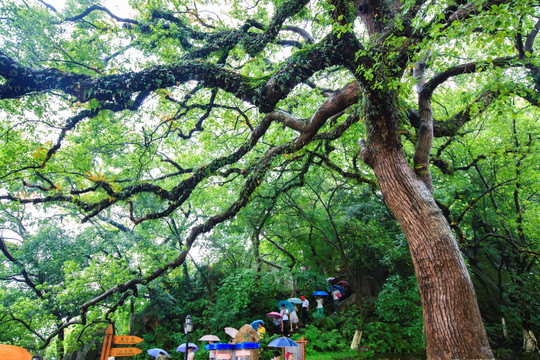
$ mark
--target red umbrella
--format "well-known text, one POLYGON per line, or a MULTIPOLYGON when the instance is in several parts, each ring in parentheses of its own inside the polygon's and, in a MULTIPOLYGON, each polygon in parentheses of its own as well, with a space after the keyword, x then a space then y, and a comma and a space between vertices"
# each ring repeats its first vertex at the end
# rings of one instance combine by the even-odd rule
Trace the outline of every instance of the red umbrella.
POLYGON ((343 281, 340 281, 336 284, 338 284, 344 287, 350 287, 350 283, 346 281, 342 280, 343 281))
POLYGON ((270 312, 265 315, 271 318, 281 318, 284 316, 277 312, 270 312))

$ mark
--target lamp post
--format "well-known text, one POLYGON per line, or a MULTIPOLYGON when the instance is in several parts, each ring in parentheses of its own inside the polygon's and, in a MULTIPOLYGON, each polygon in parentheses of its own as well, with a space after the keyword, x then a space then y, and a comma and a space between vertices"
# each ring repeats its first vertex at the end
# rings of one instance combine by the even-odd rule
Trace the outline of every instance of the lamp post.
POLYGON ((193 324, 192 320, 191 315, 187 315, 187 316, 185 319, 184 331, 186 335, 186 341, 185 356, 185 360, 188 360, 189 339, 189 332, 190 334, 193 330, 193 324))

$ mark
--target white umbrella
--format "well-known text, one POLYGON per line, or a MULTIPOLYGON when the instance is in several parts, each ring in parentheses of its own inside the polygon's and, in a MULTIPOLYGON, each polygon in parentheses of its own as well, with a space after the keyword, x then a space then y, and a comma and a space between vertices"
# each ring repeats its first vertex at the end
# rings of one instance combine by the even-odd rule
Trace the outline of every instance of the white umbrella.
POLYGON ((204 335, 198 340, 201 341, 221 341, 220 338, 215 335, 204 335))
POLYGON ((224 330, 227 334, 233 338, 237 335, 238 331, 237 329, 230 327, 225 327, 224 330))

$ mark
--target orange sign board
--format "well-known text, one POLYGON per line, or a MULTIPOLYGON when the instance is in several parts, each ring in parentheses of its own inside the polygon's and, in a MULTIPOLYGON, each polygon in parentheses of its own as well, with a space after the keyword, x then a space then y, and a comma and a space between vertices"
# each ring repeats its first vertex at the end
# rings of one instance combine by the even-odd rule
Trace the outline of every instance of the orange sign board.
POLYGON ((142 351, 141 349, 135 348, 111 348, 109 354, 109 356, 118 357, 122 357, 133 356, 141 353, 142 351))
POLYGON ((138 343, 143 342, 143 339, 139 337, 135 336, 125 335, 114 335, 112 341, 115 344, 125 344, 129 345, 138 343))

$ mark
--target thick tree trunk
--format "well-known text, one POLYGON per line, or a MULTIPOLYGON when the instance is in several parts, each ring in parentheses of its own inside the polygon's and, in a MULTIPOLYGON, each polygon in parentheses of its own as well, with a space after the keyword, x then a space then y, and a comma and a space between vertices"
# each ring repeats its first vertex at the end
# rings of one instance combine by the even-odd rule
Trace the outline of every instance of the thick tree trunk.
POLYGON ((63 328, 58 334, 58 340, 56 346, 56 352, 60 359, 62 359, 64 355, 65 351, 64 352, 64 348, 65 332, 63 328))
POLYGON ((456 241, 446 220, 436 203, 424 176, 419 176, 408 163, 402 148, 399 132, 399 119, 397 115, 397 94, 389 93, 372 93, 365 111, 370 115, 366 122, 367 130, 367 144, 360 140, 360 157, 372 168, 380 186, 385 202, 398 221, 408 241, 421 297, 426 338, 426 348, 428 359, 494 359, 492 354, 479 310, 473 285, 456 241))
POLYGON ((489 359, 493 358, 482 321, 472 283, 456 241, 447 222, 437 206, 431 193, 423 182, 419 180, 407 162, 401 150, 388 148, 378 152, 372 167, 378 180, 386 203, 397 219, 408 240, 422 301, 424 325, 426 334, 428 359, 489 359))

